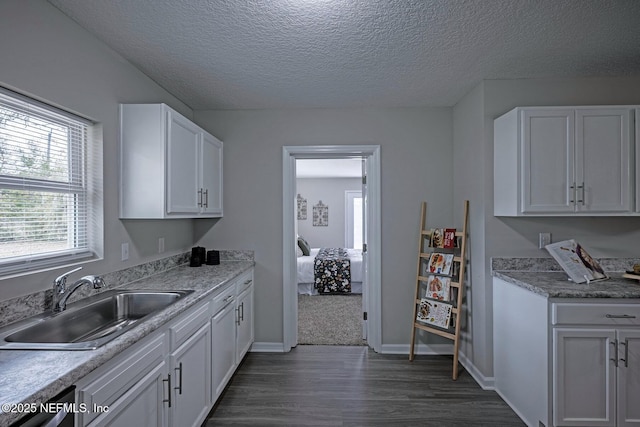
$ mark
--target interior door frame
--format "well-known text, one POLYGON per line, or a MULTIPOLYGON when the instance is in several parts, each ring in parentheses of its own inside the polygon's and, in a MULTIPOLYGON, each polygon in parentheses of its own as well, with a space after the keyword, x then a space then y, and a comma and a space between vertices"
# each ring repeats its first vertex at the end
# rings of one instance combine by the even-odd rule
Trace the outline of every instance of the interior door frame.
POLYGON ((283 146, 283 343, 284 351, 288 352, 298 344, 297 329, 298 324, 296 249, 294 244, 296 236, 296 159, 363 157, 367 158, 367 177, 368 213, 367 239, 368 267, 364 277, 368 285, 369 294, 367 312, 367 343, 374 351, 379 352, 381 347, 381 225, 380 145, 323 145, 319 146, 283 146))

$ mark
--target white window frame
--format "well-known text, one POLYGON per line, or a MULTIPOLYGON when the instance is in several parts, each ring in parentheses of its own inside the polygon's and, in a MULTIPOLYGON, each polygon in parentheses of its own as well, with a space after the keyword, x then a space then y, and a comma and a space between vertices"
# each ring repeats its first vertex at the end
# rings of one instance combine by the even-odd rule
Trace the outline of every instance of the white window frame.
MULTIPOLYGON (((345 248, 354 248, 354 231, 353 227, 355 215, 354 206, 354 199, 358 198, 362 199, 362 190, 346 190, 345 193, 345 248)), ((358 215, 362 216, 362 211, 360 211, 358 215)), ((358 248, 362 250, 362 247, 358 248)))
POLYGON ((33 116, 68 125, 67 119, 84 128, 81 137, 74 140, 75 148, 69 150, 69 181, 65 182, 7 175, 0 175, 0 189, 69 194, 74 196, 77 201, 76 205, 85 212, 81 220, 74 220, 75 210, 66 217, 73 221, 68 227, 70 231, 67 236, 70 248, 53 251, 6 257, 0 257, 0 277, 7 277, 71 264, 86 260, 100 258, 102 251, 102 236, 94 235, 103 228, 103 213, 95 214, 97 204, 93 203, 96 195, 102 191, 102 166, 88 172, 88 164, 91 159, 94 163, 102 158, 102 147, 89 147, 96 131, 94 122, 7 89, 0 87, 0 102, 4 105, 25 111, 27 105, 33 116), (88 150, 94 154, 89 156, 88 150))

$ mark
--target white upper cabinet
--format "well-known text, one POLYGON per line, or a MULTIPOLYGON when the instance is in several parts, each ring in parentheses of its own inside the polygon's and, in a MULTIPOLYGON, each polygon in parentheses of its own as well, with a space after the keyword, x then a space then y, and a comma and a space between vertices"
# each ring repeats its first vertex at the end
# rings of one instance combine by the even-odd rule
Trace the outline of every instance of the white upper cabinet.
POLYGON ((633 215, 635 210, 633 142, 633 107, 523 107, 514 109, 494 121, 494 216, 633 215))
POLYGON ((222 169, 223 143, 165 104, 120 104, 120 174, 120 218, 127 219, 190 218, 205 217, 219 217, 223 216, 222 199, 222 169))

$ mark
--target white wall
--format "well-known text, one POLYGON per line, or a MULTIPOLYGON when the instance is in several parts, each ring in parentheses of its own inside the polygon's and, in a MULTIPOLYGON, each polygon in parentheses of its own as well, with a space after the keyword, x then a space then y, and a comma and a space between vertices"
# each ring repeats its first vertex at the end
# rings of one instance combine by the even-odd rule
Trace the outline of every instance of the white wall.
POLYGON ((306 239, 313 248, 329 247, 345 247, 345 219, 346 213, 345 190, 360 191, 362 187, 361 179, 357 178, 297 178, 297 193, 307 200, 307 220, 297 220, 298 234, 306 239), (320 201, 328 207, 329 219, 328 226, 313 226, 313 207, 320 201))
MULTIPOLYGON (((105 253, 104 260, 85 265, 85 272, 101 274, 187 250, 194 240, 192 220, 153 221, 119 221, 118 215, 118 102, 165 102, 189 117, 193 114, 188 107, 156 84, 126 61, 44 0, 1 0, 0 8, 0 85, 23 92, 93 119, 102 125, 104 150, 104 231, 105 253), (120 261, 120 246, 122 242, 130 242, 130 259, 125 262, 120 261), (166 252, 161 256, 157 254, 157 238, 165 237, 166 252)), ((18 278, 0 280, 0 300, 50 288, 53 279, 65 269, 29 275, 18 278)))
POLYGON ((256 264, 256 342, 283 342, 282 288, 282 146, 376 144, 381 145, 382 251, 382 344, 407 344, 410 338, 412 305, 415 282, 420 204, 423 199, 433 202, 429 220, 433 224, 450 224, 452 216, 452 135, 451 108, 416 108, 412 109, 386 109, 254 111, 195 111, 195 121, 225 141, 225 185, 224 192, 225 216, 212 230, 201 230, 198 222, 195 230, 203 246, 255 250, 256 264))
POLYGON ((472 194, 472 213, 474 201, 480 205, 472 216, 472 277, 471 342, 463 346, 465 354, 484 375, 490 378, 493 374, 492 295, 490 257, 548 257, 546 251, 538 249, 538 232, 551 232, 554 242, 575 237, 596 257, 640 257, 640 218, 498 218, 493 216, 493 120, 516 106, 579 105, 640 105, 640 77, 617 78, 549 79, 523 80, 486 80, 454 107, 454 166, 457 171, 465 171, 464 179, 454 181, 455 201, 472 194), (457 154, 468 153, 466 157, 457 154))

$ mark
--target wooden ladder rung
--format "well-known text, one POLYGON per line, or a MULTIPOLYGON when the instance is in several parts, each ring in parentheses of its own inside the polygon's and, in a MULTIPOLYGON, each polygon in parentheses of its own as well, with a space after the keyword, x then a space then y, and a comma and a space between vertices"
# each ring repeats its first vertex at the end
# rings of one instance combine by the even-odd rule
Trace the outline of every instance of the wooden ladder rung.
POLYGON ((455 340, 456 338, 455 334, 452 333, 447 331, 432 327, 418 323, 414 323, 414 327, 428 332, 433 333, 451 340, 455 340))

